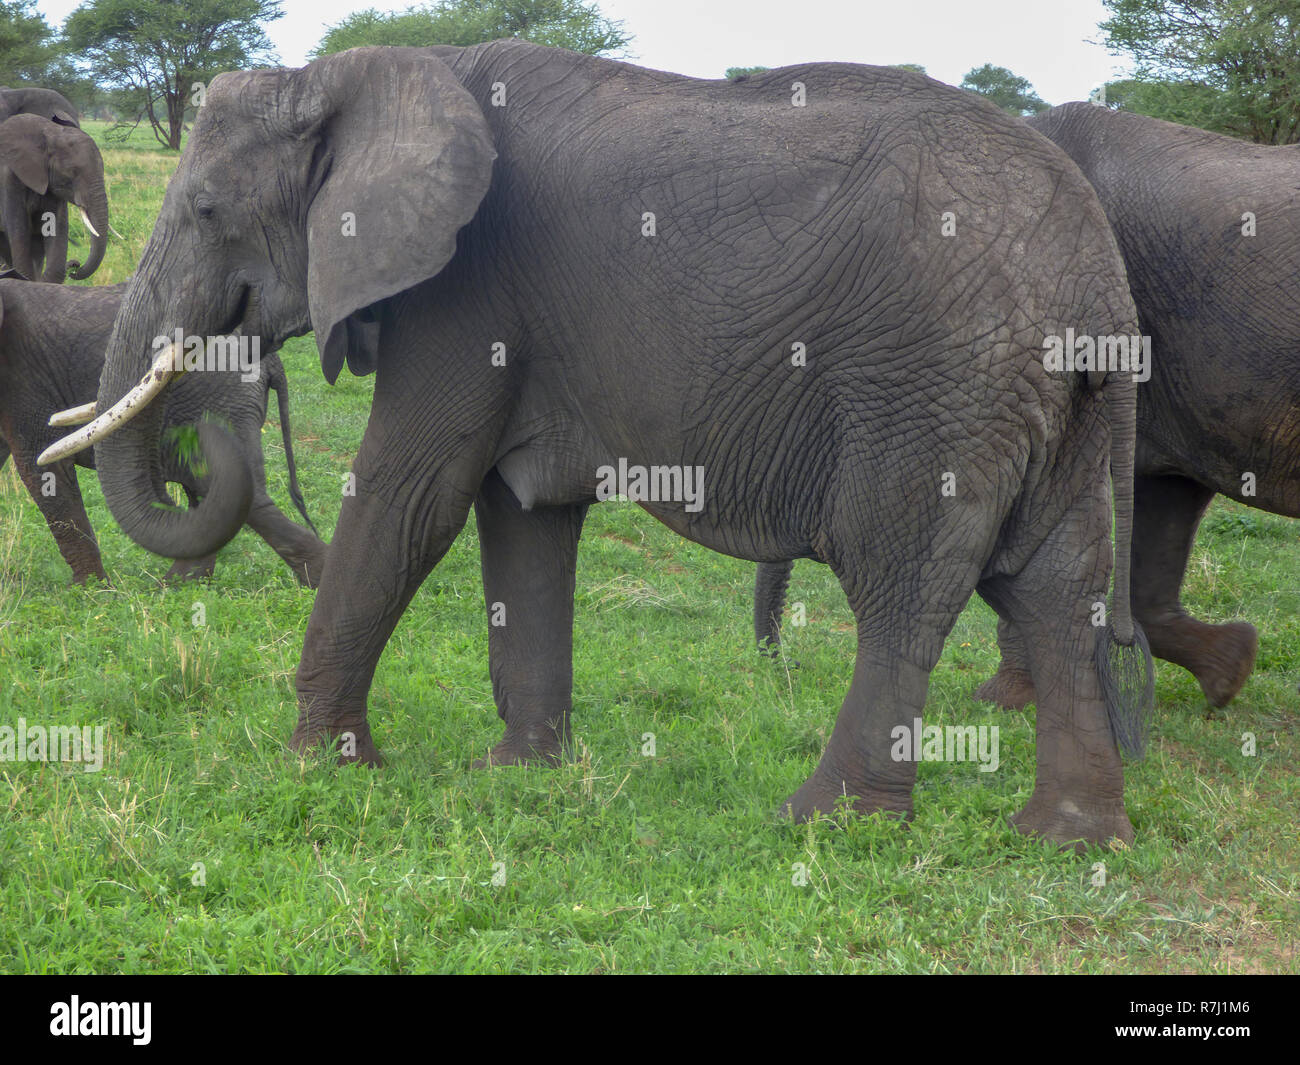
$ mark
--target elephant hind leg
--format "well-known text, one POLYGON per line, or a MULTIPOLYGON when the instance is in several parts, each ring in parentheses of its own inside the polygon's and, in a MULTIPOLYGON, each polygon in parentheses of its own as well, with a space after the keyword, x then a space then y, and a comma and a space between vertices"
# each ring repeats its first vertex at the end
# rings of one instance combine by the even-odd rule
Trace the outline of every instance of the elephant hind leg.
POLYGON ((1036 702, 1036 696, 1023 637, 1012 623, 1005 618, 999 618, 997 636, 1001 659, 997 673, 978 687, 973 696, 974 700, 990 703, 1005 709, 1018 710, 1036 702))
POLYGON ((32 456, 20 450, 14 453, 15 465, 22 481, 43 515, 63 558, 72 569, 73 583, 82 584, 91 576, 108 583, 94 534, 85 511, 73 462, 68 459, 44 469, 37 469, 32 456))
POLYGON ((759 649, 773 658, 780 652, 781 636, 780 630, 786 595, 793 566, 793 560, 776 563, 759 563, 756 573, 754 597, 754 626, 756 643, 759 649))
POLYGON ((1011 820, 1019 830, 1083 849, 1086 844, 1105 844, 1114 838, 1129 844, 1135 837, 1123 801, 1123 768, 1108 717, 1094 655, 1099 631, 1092 623, 1097 602, 1106 602, 1110 567, 1110 509, 1104 482, 1084 491, 1018 574, 984 578, 977 590, 1023 638, 1020 643, 1036 695, 1036 783, 1027 805, 1011 820))
POLYGON ((1207 624, 1192 617, 1180 602, 1180 593, 1197 528, 1216 492, 1185 477, 1136 477, 1135 482, 1135 528, 1133 540, 1132 597, 1135 618, 1145 629, 1154 655, 1182 666, 1195 675, 1208 701, 1215 706, 1224 706, 1237 694, 1252 672, 1258 646, 1257 630, 1248 623, 1207 624))
MULTIPOLYGON (((916 557, 915 549, 907 544, 876 544, 872 559, 836 569, 857 619, 858 646, 853 677, 829 742, 814 772, 782 806, 782 813, 801 821, 832 812, 846 798, 856 812, 910 818, 917 770, 913 732, 919 725, 927 696, 929 676, 939 658, 945 640, 975 586, 980 570, 979 547, 969 548, 969 556, 919 559, 901 565, 885 561, 916 557), (888 581, 871 577, 888 573, 888 581)), ((975 537, 953 542, 978 543, 981 538, 975 537)), ((945 537, 937 536, 929 542, 943 542, 945 537)))
POLYGON ((323 573, 328 546, 315 534, 290 520, 275 504, 264 491, 258 490, 246 523, 273 549, 290 568, 300 585, 309 588, 317 588, 323 573))

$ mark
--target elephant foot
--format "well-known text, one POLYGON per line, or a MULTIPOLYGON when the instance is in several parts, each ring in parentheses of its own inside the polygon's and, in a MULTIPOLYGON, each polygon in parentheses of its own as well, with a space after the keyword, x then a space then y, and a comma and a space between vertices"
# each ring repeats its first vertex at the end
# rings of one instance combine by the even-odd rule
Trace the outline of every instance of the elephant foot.
POLYGON ((1011 818, 1010 823, 1023 834, 1035 835, 1060 844, 1063 849, 1073 849, 1080 854, 1085 853, 1088 845, 1111 846, 1133 844, 1135 834, 1122 800, 1074 800, 1036 789, 1025 808, 1011 818))
POLYGON ((382 767, 384 761, 372 738, 368 724, 350 725, 335 725, 307 724, 300 720, 290 740, 289 747, 299 756, 305 756, 320 746, 336 751, 339 765, 359 763, 376 768, 382 767))
POLYGON ((97 578, 105 587, 112 587, 111 583, 102 568, 103 567, 97 567, 81 571, 75 571, 72 578, 72 584, 76 586, 83 586, 90 578, 97 578))
POLYGON ((1248 623, 1240 622, 1213 626, 1213 636, 1208 649, 1193 671, 1208 701, 1215 707, 1222 707, 1229 703, 1242 688, 1253 670, 1258 648, 1258 634, 1254 626, 1248 623))
POLYGON ((507 728, 505 736, 482 758, 476 759, 472 765, 473 770, 498 767, 538 765, 557 766, 563 762, 567 746, 567 728, 562 732, 552 728, 515 732, 507 728))
POLYGON ((319 587, 320 582, 324 567, 324 559, 302 563, 294 568, 294 574, 300 585, 313 590, 319 587))
POLYGON ((832 782, 816 772, 793 794, 787 798, 778 811, 780 817, 802 823, 821 817, 831 817, 847 803, 854 813, 865 815, 880 813, 892 819, 908 821, 914 815, 911 793, 888 792, 864 786, 849 787, 842 781, 832 782))
POLYGON ((211 578, 215 568, 215 557, 211 556, 205 558, 188 560, 176 559, 164 577, 165 583, 170 583, 211 578))
POLYGON ((299 554, 284 559, 289 566, 300 586, 310 589, 318 588, 324 571, 327 545, 322 544, 319 551, 299 554))
POLYGON ((1173 662, 1192 672, 1197 679, 1207 700, 1214 707, 1224 707, 1242 688, 1253 669, 1258 647, 1258 635, 1254 626, 1244 622, 1209 625, 1193 618, 1178 608, 1162 616, 1152 616, 1149 611, 1138 619, 1146 632, 1154 656, 1173 662))
POLYGON ((1008 667, 1004 665, 999 667, 997 674, 985 682, 975 691, 973 698, 977 701, 991 703, 1005 709, 1018 710, 1036 701, 1036 693, 1029 671, 1008 667))

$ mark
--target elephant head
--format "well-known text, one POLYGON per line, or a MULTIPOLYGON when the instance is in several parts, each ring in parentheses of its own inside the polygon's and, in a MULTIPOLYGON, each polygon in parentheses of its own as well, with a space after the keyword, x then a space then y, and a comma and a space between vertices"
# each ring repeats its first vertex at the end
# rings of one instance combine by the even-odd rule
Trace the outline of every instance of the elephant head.
MULTIPOLYGON (((33 114, 21 114, 0 123, 0 163, 7 171, 5 186, 0 192, 3 219, 12 247, 17 230, 26 226, 25 207, 15 202, 25 189, 37 195, 76 205, 91 236, 91 252, 85 264, 77 267, 72 276, 78 280, 90 277, 101 263, 107 245, 109 220, 103 160, 94 139, 75 126, 61 124, 33 114)), ((66 250, 66 231, 57 236, 66 250)), ((62 263, 57 270, 61 277, 62 263)))
POLYGON ((162 390, 171 371, 150 369, 160 338, 220 336, 240 329, 267 350, 314 328, 324 374, 332 384, 345 361, 355 374, 376 370, 379 326, 371 306, 437 274, 454 255, 458 230, 472 218, 489 185, 495 150, 479 107, 442 61, 419 49, 361 48, 318 60, 302 69, 226 73, 213 81, 120 311, 107 352, 97 405, 101 417, 47 452, 42 461, 94 444, 104 494, 115 519, 135 542, 165 557, 192 558, 210 554, 229 540, 243 523, 251 487, 239 454, 216 426, 204 426, 199 439, 212 480, 199 507, 184 513, 154 505, 163 499, 158 454, 159 413, 142 396, 162 390), (153 381, 152 389, 134 390, 142 378, 153 381))

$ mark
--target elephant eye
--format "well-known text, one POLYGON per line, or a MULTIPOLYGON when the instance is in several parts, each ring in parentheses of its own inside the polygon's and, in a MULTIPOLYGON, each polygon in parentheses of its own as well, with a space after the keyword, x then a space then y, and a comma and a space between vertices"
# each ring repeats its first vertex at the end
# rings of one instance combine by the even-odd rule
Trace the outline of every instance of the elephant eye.
POLYGON ((214 220, 216 216, 216 209, 211 203, 200 203, 196 205, 196 213, 199 219, 205 222, 210 222, 214 220))

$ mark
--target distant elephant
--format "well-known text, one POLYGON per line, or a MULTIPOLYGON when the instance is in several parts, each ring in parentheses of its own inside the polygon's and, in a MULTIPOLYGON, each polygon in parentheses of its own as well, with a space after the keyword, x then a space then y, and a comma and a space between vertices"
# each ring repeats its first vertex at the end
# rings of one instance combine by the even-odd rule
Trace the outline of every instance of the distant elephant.
POLYGON ((736 81, 703 81, 509 39, 468 48, 362 48, 321 58, 302 69, 226 73, 212 82, 113 331, 98 399, 99 418, 47 452, 49 462, 94 443, 107 504, 133 540, 160 554, 206 554, 233 532, 251 487, 232 441, 214 425, 199 428, 213 489, 188 515, 159 511, 149 470, 162 421, 149 399, 167 389, 175 353, 151 347, 156 336, 242 328, 270 343, 314 329, 325 376, 377 372, 373 406, 309 624, 298 674, 297 750, 344 739, 343 759, 379 764, 365 705, 378 659, 409 601, 475 510, 488 608, 490 677, 506 733, 480 765, 555 762, 570 742, 574 579, 579 536, 588 506, 617 490, 696 543, 753 561, 813 556, 834 568, 858 620, 859 649, 852 683, 820 765, 781 809, 802 820, 837 807, 909 816, 917 766, 895 736, 919 718, 944 638, 974 589, 1023 630, 1041 692, 1037 787, 1015 823, 1057 841, 1132 839, 1116 733, 1146 702, 1111 685, 1109 654, 1150 669, 1126 605, 1136 387, 1130 374, 1047 370, 1044 335, 1136 333, 1137 322, 1114 240, 1089 185, 1058 148, 980 97, 901 70, 834 64, 795 66, 736 81), (1089 623, 1111 573, 1110 466, 1119 555, 1111 633, 1089 623))
POLYGON ((80 280, 90 277, 100 265, 107 245, 109 218, 102 157, 92 137, 74 126, 66 126, 36 115, 21 114, 0 123, 0 245, 0 256, 26 278, 37 280, 44 266, 43 281, 62 283, 68 266, 68 202, 78 205, 91 236, 91 252, 84 267, 74 263, 73 279, 80 280))
POLYGON ((80 127, 80 117, 78 111, 66 98, 56 91, 40 87, 20 88, 0 87, 0 122, 19 114, 34 114, 65 126, 80 127))
MULTIPOLYGON (((37 469, 35 457, 64 431, 48 426, 49 416, 97 392, 104 354, 126 284, 98 287, 60 286, 11 278, 0 280, 0 467, 11 452, 20 476, 43 515, 77 584, 92 576, 106 580, 94 534, 85 513, 72 460, 56 463, 47 473, 37 469)), ((288 520, 266 493, 261 437, 270 388, 276 391, 288 470, 290 495, 307 524, 311 526, 297 482, 290 432, 287 383, 279 357, 263 355, 259 379, 243 382, 238 371, 187 373, 168 394, 163 424, 169 428, 194 424, 207 412, 226 420, 237 435, 242 455, 252 471, 255 492, 246 522, 285 560, 301 583, 315 588, 323 569, 326 546, 316 534, 288 520)), ((166 444, 159 449, 162 479, 180 484, 194 507, 205 486, 166 444)), ((211 576, 215 560, 209 552, 204 557, 176 562, 167 576, 211 576)), ((85 451, 75 464, 94 469, 93 455, 85 451)))
MULTIPOLYGON (((1044 112, 1027 123, 1066 150, 1095 188, 1118 240, 1143 333, 1151 336, 1152 378, 1139 387, 1131 606, 1156 655, 1192 671, 1211 705, 1224 706, 1240 691, 1254 665, 1259 638, 1253 625, 1242 622, 1209 625, 1189 615, 1179 594, 1198 525, 1216 492, 1277 514, 1300 518, 1300 309, 1294 295, 1300 272, 1300 148, 1256 145, 1189 127, 1082 103, 1070 103, 1044 112)), ((1009 707, 1019 708, 1036 699, 1025 647, 1005 623, 998 625, 1002 661, 997 675, 979 688, 975 697, 1009 707)), ((776 645, 790 563, 760 565, 755 584, 755 633, 760 645, 776 645)))

